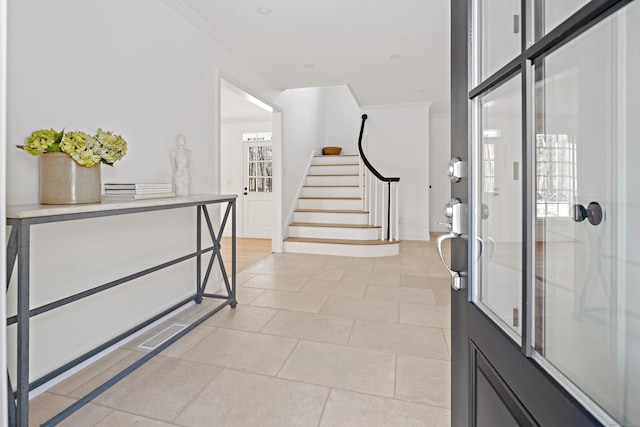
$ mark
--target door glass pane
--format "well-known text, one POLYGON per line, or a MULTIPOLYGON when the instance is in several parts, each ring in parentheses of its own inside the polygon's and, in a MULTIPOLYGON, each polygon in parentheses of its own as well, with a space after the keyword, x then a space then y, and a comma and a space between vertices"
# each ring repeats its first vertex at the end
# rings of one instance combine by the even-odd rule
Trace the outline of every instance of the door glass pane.
POLYGON ((248 148, 248 166, 247 171, 249 183, 248 187, 250 192, 271 192, 271 180, 267 181, 259 178, 272 176, 272 160, 273 156, 272 151, 272 146, 252 146, 248 148))
POLYGON ((537 353, 622 425, 640 425, 640 285, 640 227, 636 218, 640 217, 640 119, 640 50, 637 45, 640 35, 640 3, 634 2, 536 63, 536 213, 534 337, 537 353))
POLYGON ((474 300, 480 306, 513 336, 520 335, 522 282, 522 175, 521 76, 517 75, 496 89, 481 96, 478 102, 478 113, 479 133, 475 149, 476 169, 474 193, 476 202, 474 215, 476 219, 474 232, 475 236, 474 260, 478 261, 475 267, 474 300))
POLYGON ((480 81, 484 80, 516 57, 521 52, 521 36, 520 19, 521 13, 520 8, 521 0, 477 0, 476 5, 476 32, 478 36, 479 44, 478 48, 479 54, 477 63, 480 81))
POLYGON ((538 39, 552 30, 574 13, 589 2, 589 0, 536 0, 536 14, 539 21, 539 27, 543 31, 537 31, 536 35, 538 39))

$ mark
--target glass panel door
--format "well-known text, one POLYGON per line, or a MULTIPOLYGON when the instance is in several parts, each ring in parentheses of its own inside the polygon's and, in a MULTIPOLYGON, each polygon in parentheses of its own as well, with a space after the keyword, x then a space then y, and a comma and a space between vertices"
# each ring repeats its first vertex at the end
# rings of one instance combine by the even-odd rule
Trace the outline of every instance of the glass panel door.
POLYGON ((622 425, 640 425, 640 293, 637 284, 640 274, 640 228, 633 219, 640 211, 640 162, 640 102, 640 88, 637 77, 640 72, 640 55, 637 43, 640 39, 640 4, 635 2, 585 32, 572 41, 536 61, 536 168, 535 317, 535 357, 552 372, 559 373, 568 387, 576 387, 622 425))
POLYGON ((477 260, 474 287, 474 300, 504 329, 514 337, 520 335, 522 292, 522 147, 521 74, 517 75, 498 87, 480 96, 478 101, 479 131, 474 149, 476 170, 474 182, 474 194, 477 201, 475 214, 476 222, 474 229, 475 241, 473 260, 477 260))
POLYGON ((477 0, 476 5, 476 16, 478 20, 476 25, 479 43, 478 50, 479 54, 477 65, 480 80, 484 80, 516 57, 520 53, 522 32, 520 26, 521 13, 520 6, 520 0, 477 0))

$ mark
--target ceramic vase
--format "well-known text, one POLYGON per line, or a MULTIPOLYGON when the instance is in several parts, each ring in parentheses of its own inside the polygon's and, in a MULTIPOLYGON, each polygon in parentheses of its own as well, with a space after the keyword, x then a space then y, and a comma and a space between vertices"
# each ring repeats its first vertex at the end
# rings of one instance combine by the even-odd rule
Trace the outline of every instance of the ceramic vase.
POLYGON ((90 167, 85 167, 78 164, 67 153, 54 152, 41 155, 40 172, 40 204, 55 205, 97 203, 101 202, 101 180, 100 163, 90 167))

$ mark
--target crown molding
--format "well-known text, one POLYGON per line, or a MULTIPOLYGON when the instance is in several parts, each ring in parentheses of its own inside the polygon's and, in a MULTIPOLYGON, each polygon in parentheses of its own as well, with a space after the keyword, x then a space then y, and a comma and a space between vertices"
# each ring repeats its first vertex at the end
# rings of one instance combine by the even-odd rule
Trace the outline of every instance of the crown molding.
POLYGON ((161 0, 167 7, 185 19, 197 29, 210 38, 221 45, 231 53, 239 58, 248 66, 258 74, 262 76, 281 90, 286 86, 276 77, 264 72, 264 70, 259 70, 255 67, 247 54, 232 41, 220 32, 199 14, 181 0, 161 0))

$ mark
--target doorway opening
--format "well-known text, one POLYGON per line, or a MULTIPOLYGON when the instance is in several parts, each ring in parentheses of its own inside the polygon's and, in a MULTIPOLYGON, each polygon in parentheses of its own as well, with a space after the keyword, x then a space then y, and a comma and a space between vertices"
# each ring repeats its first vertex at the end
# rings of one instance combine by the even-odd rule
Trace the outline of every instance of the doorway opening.
POLYGON ((238 194, 236 236, 242 239, 268 239, 274 251, 278 251, 281 233, 280 220, 280 192, 279 175, 275 166, 280 163, 281 113, 244 90, 222 78, 220 82, 220 189, 222 194, 238 194))

